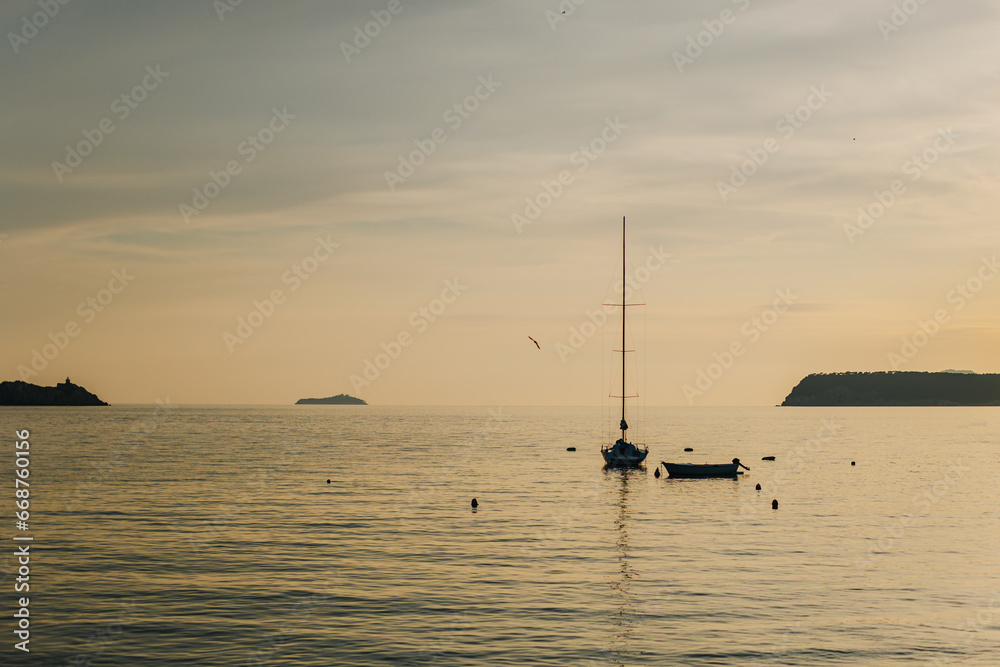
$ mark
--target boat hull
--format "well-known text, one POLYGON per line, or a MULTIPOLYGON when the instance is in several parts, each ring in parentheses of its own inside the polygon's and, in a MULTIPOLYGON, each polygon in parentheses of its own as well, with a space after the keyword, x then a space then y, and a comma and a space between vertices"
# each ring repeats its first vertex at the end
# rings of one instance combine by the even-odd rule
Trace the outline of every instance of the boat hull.
POLYGON ((648 452, 647 448, 640 449, 631 445, 631 451, 622 452, 612 446, 602 448, 601 452, 607 466, 614 467, 637 467, 644 461, 647 456, 648 452))
POLYGON ((662 462, 662 463, 671 478, 712 478, 737 477, 738 464, 695 464, 673 463, 662 462))

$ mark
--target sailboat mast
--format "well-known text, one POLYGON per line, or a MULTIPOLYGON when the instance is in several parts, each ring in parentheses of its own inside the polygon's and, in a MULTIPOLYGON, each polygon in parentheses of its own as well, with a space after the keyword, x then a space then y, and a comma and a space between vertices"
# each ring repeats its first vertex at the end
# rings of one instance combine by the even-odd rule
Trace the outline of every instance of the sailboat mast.
POLYGON ((622 282, 622 343, 621 347, 622 353, 622 414, 621 418, 622 434, 622 440, 625 441, 625 426, 626 381, 625 377, 626 367, 626 336, 625 332, 626 320, 626 291, 625 287, 626 283, 626 263, 625 218, 623 215, 623 269, 622 273, 623 277, 622 282))

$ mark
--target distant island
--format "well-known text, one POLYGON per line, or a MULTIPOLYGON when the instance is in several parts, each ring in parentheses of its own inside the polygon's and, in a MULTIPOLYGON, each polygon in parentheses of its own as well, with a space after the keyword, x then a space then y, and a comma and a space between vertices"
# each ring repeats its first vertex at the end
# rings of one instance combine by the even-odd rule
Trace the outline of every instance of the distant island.
POLYGON ((338 395, 325 398, 305 398, 297 400, 295 405, 368 405, 364 400, 345 394, 338 394, 338 395))
POLYGON ((902 371, 881 372, 851 372, 811 374, 801 380, 784 400, 781 406, 1000 406, 1000 374, 977 374, 969 371, 922 372, 902 371))
POLYGON ((108 404, 82 387, 74 384, 67 378, 64 383, 60 383, 53 387, 44 387, 20 381, 8 381, 0 382, 0 405, 7 406, 108 406, 108 404))

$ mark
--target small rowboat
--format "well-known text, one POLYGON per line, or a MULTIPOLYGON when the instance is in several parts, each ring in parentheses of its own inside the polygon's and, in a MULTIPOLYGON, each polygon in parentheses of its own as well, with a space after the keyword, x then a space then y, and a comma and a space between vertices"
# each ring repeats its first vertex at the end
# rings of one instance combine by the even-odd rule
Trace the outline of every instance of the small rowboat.
POLYGON ((671 478, 713 478, 736 477, 739 467, 750 469, 741 463, 738 458, 734 458, 731 464, 697 464, 661 462, 671 478))

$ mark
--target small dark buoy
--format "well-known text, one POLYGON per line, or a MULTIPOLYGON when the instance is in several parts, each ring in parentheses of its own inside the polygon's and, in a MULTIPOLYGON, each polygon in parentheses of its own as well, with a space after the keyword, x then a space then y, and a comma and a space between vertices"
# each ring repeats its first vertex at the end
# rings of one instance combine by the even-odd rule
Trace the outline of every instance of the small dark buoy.
POLYGON ((332 483, 331 482, 331 480, 329 479, 325 482, 328 484, 332 483))
POLYGON ((853 466, 857 465, 856 464, 855 461, 852 461, 851 464, 853 466))
POLYGON ((683 451, 688 452, 692 452, 693 450, 693 448, 689 447, 687 447, 683 449, 685 450, 683 451))
POLYGON ((476 498, 473 498, 471 502, 471 506, 474 508, 478 507, 478 502, 476 498))
POLYGON ((778 509, 778 502, 775 498, 773 501, 772 499, 772 509, 778 509))
POLYGON ((566 451, 576 451, 576 447, 568 447, 567 446, 566 451))
POLYGON ((661 475, 659 467, 658 466, 655 470, 654 475, 655 478, 659 478, 661 475))
POLYGON ((755 487, 757 491, 759 491, 761 490, 761 486, 758 482, 755 487))
POLYGON ((775 460, 775 456, 765 456, 760 460, 767 461, 773 461, 775 460))

